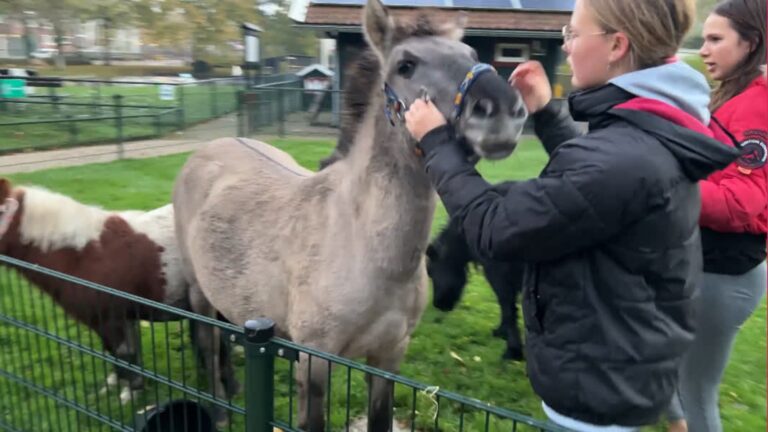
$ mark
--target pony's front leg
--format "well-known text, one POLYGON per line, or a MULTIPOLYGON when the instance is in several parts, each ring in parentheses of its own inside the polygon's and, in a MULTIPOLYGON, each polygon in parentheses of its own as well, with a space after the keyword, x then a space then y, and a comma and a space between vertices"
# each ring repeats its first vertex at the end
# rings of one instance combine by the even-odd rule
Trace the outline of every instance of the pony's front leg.
MULTIPOLYGON (((370 392, 368 415, 368 432, 388 432, 393 430, 393 413, 394 383, 390 380, 369 375, 367 378, 370 392)), ((368 356, 367 361, 368 365, 396 374, 399 373, 399 366, 405 354, 410 338, 406 337, 394 348, 368 356)))
POLYGON ((329 364, 327 361, 302 354, 300 358, 299 364, 296 368, 296 378, 298 389, 299 429, 312 432, 321 432, 325 430, 324 407, 324 399, 327 389, 327 381, 329 364))
POLYGON ((495 261, 485 261, 482 263, 486 278, 491 286, 497 298, 501 313, 501 323, 498 329, 494 331, 494 336, 503 338, 506 342, 506 349, 501 358, 508 360, 524 360, 523 345, 518 323, 517 295, 521 289, 524 266, 520 263, 511 263, 495 261))
MULTIPOLYGON (((110 320, 99 329, 105 348, 115 357, 133 366, 140 367, 140 343, 138 322, 132 320, 115 318, 110 320)), ((121 387, 119 395, 120 404, 124 405, 137 399, 138 393, 144 386, 143 376, 124 367, 115 364, 115 372, 107 377, 106 387, 102 391, 119 383, 121 387)))

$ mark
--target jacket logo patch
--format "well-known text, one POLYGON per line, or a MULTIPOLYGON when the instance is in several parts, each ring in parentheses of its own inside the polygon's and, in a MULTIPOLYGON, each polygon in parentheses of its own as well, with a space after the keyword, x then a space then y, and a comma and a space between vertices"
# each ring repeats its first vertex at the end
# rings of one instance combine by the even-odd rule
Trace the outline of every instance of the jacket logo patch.
POLYGON ((748 137, 740 143, 741 156, 738 158, 737 163, 740 167, 751 170, 763 167, 768 159, 768 145, 766 145, 766 140, 756 136, 748 137))

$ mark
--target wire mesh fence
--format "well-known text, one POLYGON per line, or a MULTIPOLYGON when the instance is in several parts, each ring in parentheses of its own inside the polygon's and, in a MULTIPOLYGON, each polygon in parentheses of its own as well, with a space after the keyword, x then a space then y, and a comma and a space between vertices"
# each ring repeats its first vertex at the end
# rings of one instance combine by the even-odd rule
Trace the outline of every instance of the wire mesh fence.
POLYGON ((11 431, 243 431, 367 431, 564 431, 551 424, 342 358, 274 337, 274 328, 268 319, 254 320, 242 328, 4 256, 0 258, 0 430, 11 431), (320 402, 301 405, 303 373, 326 391, 320 402), (384 393, 368 391, 371 381, 385 389, 384 393))

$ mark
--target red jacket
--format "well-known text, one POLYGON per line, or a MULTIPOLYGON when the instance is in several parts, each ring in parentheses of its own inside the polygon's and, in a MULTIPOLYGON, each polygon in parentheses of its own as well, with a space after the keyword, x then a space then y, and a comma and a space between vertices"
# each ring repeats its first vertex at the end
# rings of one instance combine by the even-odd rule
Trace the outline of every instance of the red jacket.
POLYGON ((768 81, 762 76, 751 83, 745 90, 722 105, 713 115, 718 123, 724 127, 740 144, 742 155, 737 161, 723 170, 714 173, 700 183, 702 202, 700 225, 721 232, 745 232, 757 234, 768 232, 768 81))

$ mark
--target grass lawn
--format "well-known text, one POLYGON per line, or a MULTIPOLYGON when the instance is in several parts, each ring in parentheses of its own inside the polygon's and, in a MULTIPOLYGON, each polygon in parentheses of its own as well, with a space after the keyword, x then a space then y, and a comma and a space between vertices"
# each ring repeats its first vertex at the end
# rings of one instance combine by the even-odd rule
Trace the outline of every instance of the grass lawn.
MULTIPOLYGON (((461 304, 454 312, 444 313, 428 307, 414 336, 400 373, 406 377, 542 419, 539 400, 532 391, 525 372, 525 364, 502 361, 503 341, 491 337, 491 330, 497 325, 499 313, 494 295, 480 274, 474 273, 461 304)), ((22 174, 10 176, 14 182, 39 184, 86 202, 114 209, 149 209, 169 202, 174 177, 188 155, 176 155, 144 160, 131 160, 22 174)), ((758 311, 745 325, 739 335, 721 390, 721 405, 724 429, 728 431, 757 431, 766 429, 766 308, 764 300, 758 311)), ((0 370, 3 357, 15 359, 11 364, 19 366, 30 363, 47 364, 50 371, 45 381, 54 386, 61 385, 64 374, 87 381, 85 386, 70 385, 69 390, 95 406, 104 405, 104 399, 97 396, 91 381, 104 379, 104 370, 83 365, 82 370, 63 369, 53 354, 39 353, 31 357, 22 338, 0 325, 0 370)), ((528 140, 508 160, 492 163, 480 162, 480 169, 490 181, 531 178, 537 174, 545 162, 545 156, 536 141, 528 140)), ((289 152, 303 165, 315 169, 318 161, 330 152, 332 143, 324 141, 275 140, 274 144, 289 152)), ((33 407, 32 400, 41 403, 41 398, 25 397, 23 393, 17 392, 4 397, 0 394, 0 421, 13 422, 25 417, 13 407, 33 407)), ((343 415, 344 386, 334 373, 333 393, 334 421, 337 425, 343 415)), ((419 427, 430 425, 432 409, 429 396, 418 394, 419 427)), ((28 290, 23 286, 10 289, 0 287, 0 305, 22 298, 28 290)), ((457 414, 450 408, 441 411, 441 430, 458 430, 457 414)), ((399 413, 410 409, 411 392, 399 387, 395 395, 399 413)), ((38 311, 25 311, 34 320, 46 321, 62 315, 38 307, 38 311)), ((353 401, 364 404, 362 378, 353 378, 353 401)), ((157 333, 170 335, 175 348, 183 332, 174 325, 157 333)), ((482 430, 482 417, 466 417, 465 430, 482 430)), ((445 213, 441 206, 435 216, 434 233, 445 223, 445 213)), ((284 396, 277 400, 277 413, 284 413, 288 403, 284 396)), ((283 364, 278 369, 278 383, 287 382, 287 372, 283 364)), ((180 365, 168 363, 168 368, 174 376, 181 375, 180 365)), ((232 430, 239 430, 241 419, 237 419, 232 430)), ((660 425, 647 430, 663 431, 660 425)), ((161 364, 168 358, 161 352, 161 364)), ((0 377, 0 393, 3 393, 3 381, 0 377)), ((46 422, 44 414, 38 421, 46 422)))
MULTIPOLYGON (((115 95, 122 96, 120 105, 142 106, 146 108, 122 108, 121 116, 143 115, 148 117, 123 119, 123 139, 131 140, 161 136, 182 126, 180 115, 171 109, 183 107, 183 122, 185 126, 233 112, 237 109, 237 93, 242 87, 230 84, 214 84, 186 85, 176 87, 174 101, 160 101, 158 85, 115 85, 71 83, 54 90, 62 103, 75 103, 116 105, 115 95)), ((116 117, 118 112, 112 107, 81 106, 42 104, 26 104, 22 102, 0 102, 0 153, 14 152, 26 149, 58 148, 77 145, 116 142, 118 130, 116 120, 89 120, 89 118, 116 117), (72 121, 57 123, 18 125, 13 123, 49 120, 66 120, 72 121)), ((37 88, 35 93, 39 96, 50 95, 49 90, 37 88)), ((35 101, 51 101, 50 98, 35 97, 35 101)))

